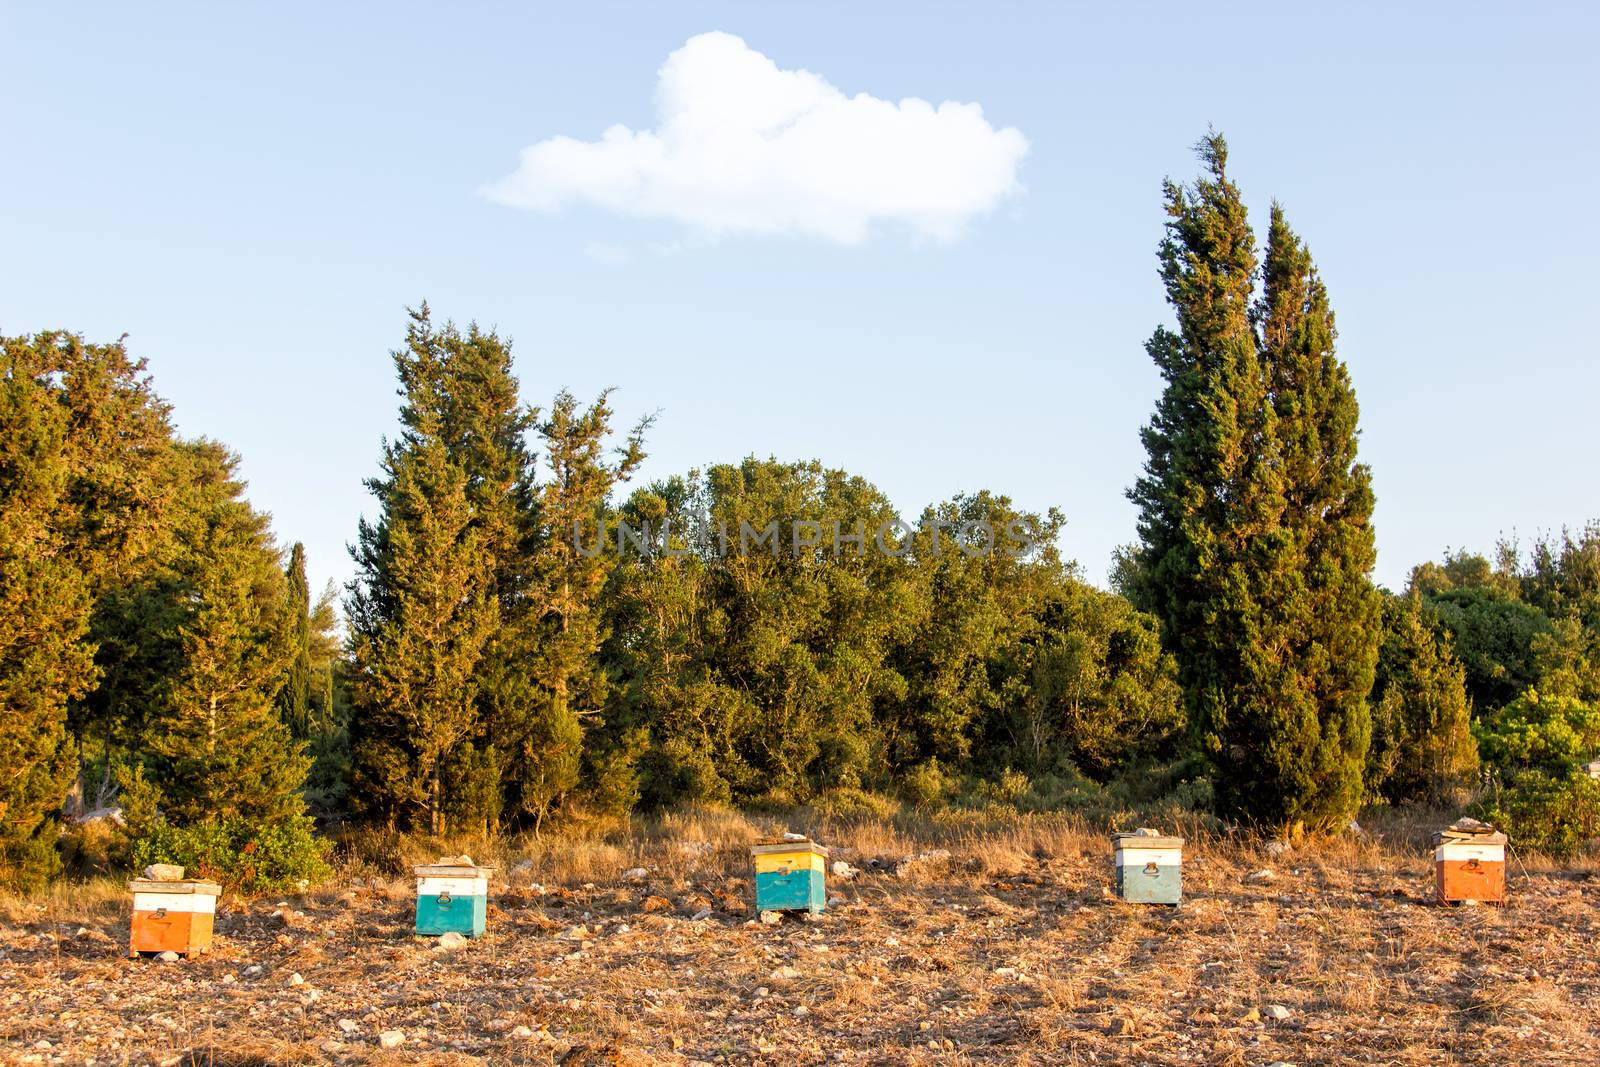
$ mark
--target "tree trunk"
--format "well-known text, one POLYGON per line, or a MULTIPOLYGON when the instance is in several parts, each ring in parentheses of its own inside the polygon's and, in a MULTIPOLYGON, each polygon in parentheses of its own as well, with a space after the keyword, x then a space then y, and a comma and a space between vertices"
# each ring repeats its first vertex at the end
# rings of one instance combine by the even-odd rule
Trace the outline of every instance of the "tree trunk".
POLYGON ((430 835, 437 837, 441 831, 441 795, 442 791, 441 778, 439 766, 436 761, 432 771, 430 787, 430 835))

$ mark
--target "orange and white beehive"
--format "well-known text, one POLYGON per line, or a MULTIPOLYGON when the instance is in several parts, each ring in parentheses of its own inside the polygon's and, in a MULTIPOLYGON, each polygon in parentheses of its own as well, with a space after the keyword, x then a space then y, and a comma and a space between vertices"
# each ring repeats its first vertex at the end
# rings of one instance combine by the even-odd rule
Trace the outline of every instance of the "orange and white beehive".
POLYGON ((129 956, 170 951, 189 957, 209 951, 212 941, 213 923, 220 886, 211 881, 182 880, 182 869, 177 867, 178 878, 140 878, 129 883, 133 904, 130 932, 129 956))
POLYGON ((1488 903, 1505 903, 1505 853, 1508 837, 1487 824, 1470 819, 1463 819, 1433 836, 1437 899, 1441 903, 1468 901, 1488 903))

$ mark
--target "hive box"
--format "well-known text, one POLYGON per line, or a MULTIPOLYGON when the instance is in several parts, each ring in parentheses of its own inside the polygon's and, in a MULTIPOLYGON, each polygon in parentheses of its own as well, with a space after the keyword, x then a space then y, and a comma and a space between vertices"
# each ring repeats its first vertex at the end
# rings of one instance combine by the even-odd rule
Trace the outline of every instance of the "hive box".
POLYGON ((436 864, 415 866, 414 871, 417 879, 416 934, 435 936, 450 932, 474 937, 482 935, 486 929, 488 878, 494 868, 469 865, 436 864))
POLYGON ((1115 834, 1113 838, 1115 861, 1115 894, 1122 899, 1134 903, 1177 905, 1181 902, 1181 855, 1183 839, 1144 832, 1115 834))
POLYGON ((824 912, 826 905, 825 869, 828 850, 809 840, 791 841, 761 843, 752 848, 756 887, 756 906, 758 911, 805 910, 814 913, 824 912))
POLYGON ((1434 835, 1434 861, 1437 898, 1440 903, 1471 901, 1490 903, 1505 903, 1505 850, 1508 839, 1505 835, 1486 827, 1487 832, 1464 832, 1453 828, 1434 835))
POLYGON ((161 881, 137 879, 128 883, 134 903, 130 925, 129 956, 172 951, 188 957, 209 951, 212 941, 214 916, 220 885, 205 881, 161 881))

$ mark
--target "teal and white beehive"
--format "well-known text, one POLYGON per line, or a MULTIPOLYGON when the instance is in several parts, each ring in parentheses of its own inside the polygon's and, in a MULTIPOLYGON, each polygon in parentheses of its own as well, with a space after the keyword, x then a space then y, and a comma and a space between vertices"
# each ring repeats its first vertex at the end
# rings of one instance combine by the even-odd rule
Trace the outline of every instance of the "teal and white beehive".
POLYGON ((414 870, 417 880, 416 934, 435 936, 453 932, 473 938, 486 932, 488 879, 495 868, 475 866, 468 856, 455 860, 416 866, 414 870))
POLYGON ((1154 830, 1142 828, 1137 831, 1113 834, 1115 858, 1115 893, 1123 900, 1134 903, 1177 905, 1181 902, 1181 866, 1183 838, 1164 836, 1154 830))
POLYGON ((756 887, 756 906, 758 911, 806 910, 816 915, 826 910, 825 866, 828 853, 826 848, 799 834, 786 834, 783 839, 763 842, 752 848, 756 887))

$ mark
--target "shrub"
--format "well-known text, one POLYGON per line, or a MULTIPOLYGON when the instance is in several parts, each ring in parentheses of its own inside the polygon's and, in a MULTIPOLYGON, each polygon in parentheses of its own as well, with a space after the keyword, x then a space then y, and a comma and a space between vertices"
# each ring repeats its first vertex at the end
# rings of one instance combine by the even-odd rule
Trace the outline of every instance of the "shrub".
POLYGON ((152 863, 172 863, 184 866, 192 876, 217 880, 228 888, 247 893, 294 888, 301 882, 318 882, 331 873, 326 860, 332 844, 315 836, 311 818, 298 816, 261 827, 235 817, 181 827, 158 820, 133 844, 132 857, 136 870, 152 863))
POLYGON ((954 785, 936 759, 930 759, 915 766, 901 776, 897 784, 901 793, 910 804, 920 809, 934 807, 946 800, 953 790, 954 785))
POLYGON ((1480 754, 1484 762, 1498 769, 1527 768, 1539 769, 1554 777, 1562 777, 1575 764, 1593 757, 1600 748, 1600 706, 1584 703, 1571 697, 1546 694, 1531 688, 1475 726, 1480 754))
POLYGON ((820 793, 811 801, 811 806, 817 814, 827 818, 842 819, 862 818, 888 821, 899 813, 899 805, 892 797, 855 787, 840 786, 820 793))
POLYGON ((1476 806, 1474 814, 1506 833, 1513 844, 1559 857, 1569 855, 1587 842, 1600 837, 1600 781, 1576 769, 1560 776, 1537 770, 1528 770, 1516 774, 1504 785, 1495 789, 1476 806))

